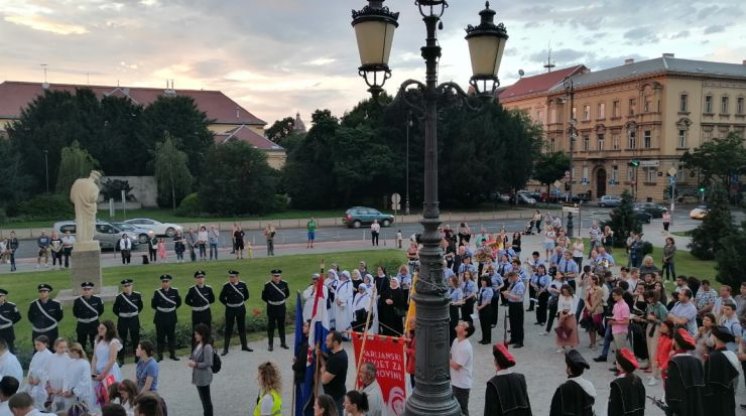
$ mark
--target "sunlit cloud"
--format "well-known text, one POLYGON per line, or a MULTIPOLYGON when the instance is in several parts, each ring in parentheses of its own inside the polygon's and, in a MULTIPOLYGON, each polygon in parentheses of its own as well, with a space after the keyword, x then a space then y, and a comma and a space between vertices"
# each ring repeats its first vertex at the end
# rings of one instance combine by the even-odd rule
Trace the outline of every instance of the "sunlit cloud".
POLYGON ((4 17, 5 21, 19 25, 28 27, 32 29, 47 32, 63 35, 81 35, 89 32, 87 29, 81 25, 69 24, 54 21, 45 17, 34 15, 28 16, 13 15, 4 17))

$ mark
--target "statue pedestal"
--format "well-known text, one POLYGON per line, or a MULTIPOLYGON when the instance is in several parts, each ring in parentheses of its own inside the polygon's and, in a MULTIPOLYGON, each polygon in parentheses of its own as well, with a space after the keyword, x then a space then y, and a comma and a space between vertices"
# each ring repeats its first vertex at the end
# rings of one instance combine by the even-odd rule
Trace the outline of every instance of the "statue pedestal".
POLYGON ((89 241, 87 242, 76 242, 73 250, 71 254, 71 289, 60 290, 57 297, 54 299, 64 304, 71 304, 77 296, 81 295, 81 283, 88 281, 94 282, 94 293, 99 295, 105 301, 114 299, 117 295, 117 287, 102 287, 101 251, 98 241, 89 241))

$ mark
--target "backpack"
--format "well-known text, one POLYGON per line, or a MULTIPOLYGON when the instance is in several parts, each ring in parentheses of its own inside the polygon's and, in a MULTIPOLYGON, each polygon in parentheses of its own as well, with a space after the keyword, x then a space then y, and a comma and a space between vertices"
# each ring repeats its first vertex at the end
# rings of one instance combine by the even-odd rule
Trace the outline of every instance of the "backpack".
POLYGON ((213 374, 215 374, 219 373, 222 367, 222 362, 220 356, 215 349, 214 351, 213 349, 213 361, 211 369, 213 374))

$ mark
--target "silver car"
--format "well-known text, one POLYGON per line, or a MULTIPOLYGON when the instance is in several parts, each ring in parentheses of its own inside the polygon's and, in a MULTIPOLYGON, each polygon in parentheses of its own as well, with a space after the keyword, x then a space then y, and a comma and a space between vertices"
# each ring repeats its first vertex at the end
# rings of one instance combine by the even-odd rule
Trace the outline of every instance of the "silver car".
MULTIPOLYGON (((132 240, 132 246, 133 250, 139 243, 138 236, 132 235, 110 223, 101 221, 96 221, 95 230, 93 239, 99 242, 102 250, 108 249, 116 251, 118 242, 123 234, 127 234, 132 240)), ((76 233, 76 225, 75 221, 61 221, 54 224, 53 228, 58 234, 63 235, 68 231, 74 236, 76 233)))

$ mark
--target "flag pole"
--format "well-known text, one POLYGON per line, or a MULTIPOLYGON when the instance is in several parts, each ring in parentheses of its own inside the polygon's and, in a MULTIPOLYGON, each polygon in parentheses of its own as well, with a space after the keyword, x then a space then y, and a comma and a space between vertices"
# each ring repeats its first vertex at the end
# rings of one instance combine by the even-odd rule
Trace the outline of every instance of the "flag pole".
POLYGON ((369 327, 372 314, 371 312, 374 304, 374 300, 377 294, 377 288, 374 283, 373 288, 373 296, 371 297, 371 301, 369 305, 366 320, 365 329, 364 327, 363 337, 361 345, 360 354, 358 358, 358 362, 356 368, 356 385, 359 385, 360 382, 358 377, 363 361, 367 338, 368 338, 369 327))

